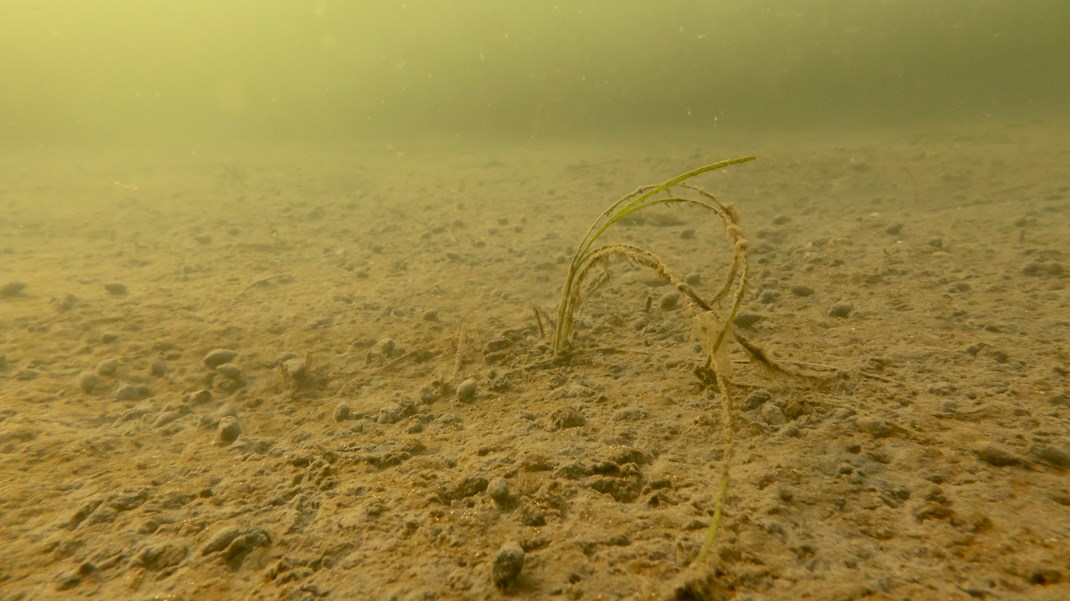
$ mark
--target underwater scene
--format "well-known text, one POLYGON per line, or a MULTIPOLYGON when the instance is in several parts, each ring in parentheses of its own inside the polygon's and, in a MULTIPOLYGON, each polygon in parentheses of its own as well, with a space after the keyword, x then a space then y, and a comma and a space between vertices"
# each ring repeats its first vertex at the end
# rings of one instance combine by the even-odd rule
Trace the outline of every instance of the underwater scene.
POLYGON ((70 599, 314 601, 326 599, 772 600, 1069 599, 1070 578, 1070 2, 975 0, 711 0, 528 2, 397 0, 2 0, 0 12, 0 601, 70 599))

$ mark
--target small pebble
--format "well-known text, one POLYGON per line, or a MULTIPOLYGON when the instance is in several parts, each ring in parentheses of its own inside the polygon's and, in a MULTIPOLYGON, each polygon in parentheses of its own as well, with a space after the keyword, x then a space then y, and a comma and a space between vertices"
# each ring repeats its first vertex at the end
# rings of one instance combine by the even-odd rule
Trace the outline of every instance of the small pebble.
POLYGON ((860 430, 876 438, 884 438, 889 436, 893 433, 893 429, 890 423, 885 420, 879 418, 867 416, 861 416, 857 418, 856 423, 860 430))
POLYGON ((100 385, 100 379, 94 372, 83 372, 79 378, 79 386, 82 391, 86 393, 91 393, 100 385))
POLYGON ((3 285, 0 289, 0 297, 9 298, 21 295, 26 287, 24 282, 13 281, 3 285))
POLYGON ((780 500, 786 503, 788 503, 794 500, 794 491, 790 487, 784 486, 780 486, 777 491, 777 495, 780 500))
POLYGON ((790 291, 794 296, 801 297, 808 297, 814 294, 813 288, 804 284, 796 284, 791 286, 790 291))
POLYGON ((424 321, 435 322, 439 321, 439 314, 437 310, 428 310, 423 314, 422 318, 424 321))
POLYGON ((220 441, 225 444, 229 444, 233 442, 240 436, 241 432, 240 422, 234 416, 227 416, 220 419, 218 433, 220 441))
POLYGON ((300 358, 292 358, 286 360, 281 363, 282 370, 290 384, 291 385, 302 385, 309 381, 309 373, 308 366, 305 360, 300 358))
POLYGON ((833 411, 832 415, 834 419, 838 421, 842 421, 847 419, 855 415, 855 411, 848 407, 842 407, 833 411))
POLYGON ((475 379, 471 378, 468 378, 459 385, 457 389, 457 398, 460 402, 465 403, 471 402, 475 399, 477 392, 477 385, 475 379))
POLYGON ((242 380, 242 371, 240 367, 236 365, 228 363, 217 366, 216 371, 232 381, 239 382, 242 380))
POLYGON ((551 430, 558 430, 577 427, 583 427, 586 423, 586 419, 582 412, 576 407, 563 407, 552 412, 551 416, 551 430))
POLYGON ((119 335, 112 332, 106 332, 101 335, 101 342, 106 344, 110 344, 115 342, 119 340, 119 335))
POLYGON ((1056 447, 1040 444, 1034 444, 1030 450, 1030 456, 1040 461, 1062 468, 1070 468, 1070 452, 1056 447))
POLYGON ((191 411, 188 407, 183 405, 173 409, 165 409, 159 413, 153 423, 153 427, 161 428, 190 413, 191 411))
POLYGON ((435 390, 435 389, 427 385, 422 385, 419 390, 419 397, 421 402, 428 404, 432 403, 438 399, 438 395, 435 390))
POLYGON ((466 476, 457 484, 451 494, 451 498, 460 499, 471 497, 483 492, 488 488, 489 482, 486 478, 479 476, 466 476))
POLYGON ((966 282, 957 282, 951 285, 950 285, 947 291, 949 293, 968 292, 972 289, 970 285, 966 282))
POLYGON ((849 303, 836 303, 829 309, 829 317, 846 318, 853 312, 853 304, 849 303))
POLYGON ((508 482, 504 477, 495 477, 490 480, 486 492, 494 501, 500 505, 505 503, 508 501, 510 494, 508 482))
POLYGON ((340 422, 344 421, 350 418, 351 414, 351 410, 349 406, 345 403, 341 403, 336 406, 333 413, 333 417, 335 421, 340 422))
POLYGON ((786 423, 786 417, 782 409, 773 403, 766 403, 761 406, 761 415, 765 422, 771 426, 780 426, 786 423))
POLYGON ((209 403, 213 400, 213 396, 211 390, 202 389, 188 395, 185 399, 188 404, 196 406, 209 403))
POLYGON ((928 389, 930 393, 947 396, 955 392, 956 388, 953 383, 945 381, 939 381, 931 384, 928 389))
POLYGON ((664 311, 669 311, 677 309, 679 307, 680 299, 680 294, 674 290, 661 296, 658 303, 659 308, 664 311))
POLYGON ((765 389, 756 389, 747 396, 744 401, 744 406, 746 410, 753 410, 758 408, 773 398, 771 393, 765 389))
POLYGON ((406 418, 416 414, 417 410, 415 404, 410 401, 403 401, 391 403, 380 409, 377 419, 377 423, 384 424, 395 424, 406 418))
POLYGON ((212 369, 231 361, 237 356, 237 352, 231 349, 219 348, 207 353, 203 360, 204 364, 212 369))
POLYGON ((734 325, 743 328, 747 328, 752 326, 762 319, 763 315, 757 313, 744 311, 737 314, 733 321, 734 325))
POLYGON ((789 421, 797 419, 804 413, 804 408, 802 404, 796 400, 790 400, 783 409, 785 416, 789 421))
POLYGON ((114 295, 125 295, 127 292, 127 288, 124 284, 120 283, 109 283, 105 284, 105 288, 109 294, 114 295))
POLYGON ((990 442, 978 448, 976 452, 979 458, 991 465, 1000 467, 1018 465, 1022 463, 1021 459, 1014 455, 1007 449, 1001 445, 990 442))
POLYGON ((888 226, 885 230, 886 233, 890 235, 897 235, 901 233, 903 227, 903 223, 896 223, 888 226))
POLYGON ((217 417, 221 418, 229 416, 232 417, 237 417, 237 409, 233 404, 229 403, 223 403, 214 413, 217 417))
POLYGON ((384 357, 390 357, 394 355, 397 349, 395 341, 390 338, 385 338, 376 343, 376 344, 373 348, 374 353, 384 357))
POLYGON ((1035 261, 1026 265, 1022 270, 1023 274, 1032 276, 1055 275, 1061 275, 1064 271, 1062 264, 1055 262, 1046 263, 1039 261, 1035 261))
POLYGON ((772 222, 775 225, 783 225, 791 222, 791 218, 782 214, 775 217, 772 222))
POLYGON ((95 372, 101 376, 113 376, 116 372, 119 366, 118 360, 112 359, 108 359, 100 362, 96 367, 95 372))
POLYGON ((123 385, 116 391, 115 396, 116 400, 123 401, 133 401, 145 399, 151 396, 151 391, 146 385, 123 385))
POLYGON ((67 294, 61 299, 53 299, 52 303, 58 311, 63 312, 69 311, 79 304, 78 298, 71 294, 67 294))
POLYGON ((696 233, 694 229, 686 229, 680 232, 680 238, 686 240, 694 239, 696 233))
POLYGON ((161 377, 166 374, 167 369, 167 365, 164 360, 160 359, 153 362, 150 367, 150 374, 155 377, 161 377))
POLYGON ((519 544, 515 542, 508 542, 498 550, 492 562, 491 577, 493 584, 500 589, 504 590, 511 586, 518 578, 524 565, 525 553, 519 544))
POLYGON ((777 302, 781 298, 780 292, 769 290, 762 292, 759 297, 759 302, 765 304, 769 304, 777 302))
POLYGON ((275 358, 272 364, 274 366, 280 366, 286 361, 297 357, 296 353, 288 352, 279 352, 275 358))

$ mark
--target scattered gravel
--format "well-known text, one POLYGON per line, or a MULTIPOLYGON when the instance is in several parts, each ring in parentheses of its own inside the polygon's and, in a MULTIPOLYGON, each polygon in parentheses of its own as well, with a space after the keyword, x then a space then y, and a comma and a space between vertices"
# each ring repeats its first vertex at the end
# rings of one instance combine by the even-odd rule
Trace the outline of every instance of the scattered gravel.
MULTIPOLYGON (((963 146, 972 162, 934 141, 898 147, 905 164, 926 163, 925 190, 948 201, 908 207, 902 242, 883 233, 900 205, 901 173, 880 152, 858 153, 850 140, 816 166, 805 152, 769 172, 740 170, 724 197, 738 204, 749 246, 751 290, 734 326, 790 370, 837 373, 822 379, 768 372, 730 340, 734 445, 727 504, 709 563, 691 568, 717 501, 724 447, 719 390, 695 371, 704 360, 684 294, 661 314, 663 293, 646 271, 613 262, 616 277, 580 300, 567 352, 552 353, 557 296, 575 246, 572 225, 589 223, 596 208, 569 200, 566 190, 609 192, 628 162, 546 171, 550 158, 467 170, 464 161, 426 162, 435 184, 373 162, 335 177, 315 161, 250 172, 249 186, 232 186, 210 212, 193 201, 212 173, 187 181, 169 169, 145 176, 141 203, 108 203, 122 223, 136 223, 142 245, 106 239, 107 226, 63 239, 73 254, 56 262, 55 236, 20 235, 3 273, 31 284, 0 302, 0 416, 0 458, 19 473, 0 505, 9 522, 3 590, 14 598, 101 597, 163 593, 176 597, 359 598, 371 589, 399 598, 674 598, 670 583, 687 575, 694 599, 753 598, 789 590, 798 597, 1033 597, 1067 584, 1070 449, 1070 371, 1063 355, 1066 251, 1058 245, 1070 189, 1004 152, 1005 165, 991 166, 972 148, 982 136, 963 146), (1039 206, 969 201, 1020 182, 1039 206), (125 278, 143 297, 106 296, 96 273, 125 278), (523 216, 494 199, 521 195, 535 216, 523 235, 513 235, 523 216), (558 180, 559 196, 523 195, 547 174, 558 180), (854 154, 872 166, 867 175, 838 176, 854 154), (301 274, 301 286, 272 286, 283 269, 301 274), (841 318, 830 317, 830 305, 846 299, 856 304, 841 318), (331 209, 314 227, 305 222, 318 202, 331 209), (962 201, 970 205, 967 229, 953 227, 962 201), (161 241, 176 240, 189 252, 172 255, 161 241), (759 206, 745 201, 739 189, 763 197, 759 206), (484 225, 508 217, 489 238, 484 225)), ((689 214, 680 226, 611 231, 661 253, 704 295, 716 294, 731 263, 723 239, 689 214), (695 227, 696 245, 676 235, 695 227)), ((20 200, 18 178, 10 183, 17 223, 50 225, 51 214, 20 200)), ((732 299, 722 299, 714 309, 724 319, 732 299)))

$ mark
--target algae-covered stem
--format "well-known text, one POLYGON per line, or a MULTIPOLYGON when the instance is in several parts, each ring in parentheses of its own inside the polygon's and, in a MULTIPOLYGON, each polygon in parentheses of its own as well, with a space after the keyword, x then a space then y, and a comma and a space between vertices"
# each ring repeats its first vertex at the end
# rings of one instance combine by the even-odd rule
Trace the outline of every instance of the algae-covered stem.
POLYGON ((640 210, 663 203, 646 202, 654 196, 701 174, 726 167, 740 164, 755 160, 756 156, 744 156, 703 166, 677 176, 659 185, 641 187, 619 199, 603 212, 592 224, 578 246, 570 265, 561 299, 553 344, 554 354, 561 354, 567 346, 575 307, 573 290, 578 274, 591 257, 591 248, 601 235, 614 223, 640 210))
POLYGON ((728 315, 716 330, 706 331, 708 346, 707 369, 712 368, 721 399, 722 417, 721 439, 725 449, 714 512, 701 549, 694 563, 699 565, 705 562, 715 540, 726 500, 733 454, 732 401, 728 389, 729 363, 725 349, 725 343, 746 292, 749 268, 746 260, 747 242, 741 230, 739 213, 730 205, 723 205, 712 195, 686 183, 689 179, 706 172, 755 160, 755 156, 745 156, 704 166, 687 172, 656 186, 641 187, 617 200, 598 217, 590 227, 579 245, 570 265, 563 291, 553 345, 554 355, 561 355, 567 347, 575 310, 580 298, 578 290, 594 266, 613 257, 624 258, 652 269, 681 292, 699 314, 714 317, 713 306, 735 288, 728 315), (712 211, 720 217, 733 248, 733 261, 723 287, 708 303, 677 276, 652 252, 629 244, 613 243, 594 248, 595 241, 612 225, 627 216, 646 208, 670 204, 683 204, 712 211), (701 195, 701 199, 676 197, 671 190, 675 185, 701 195), (652 198, 665 191, 668 197, 652 198))

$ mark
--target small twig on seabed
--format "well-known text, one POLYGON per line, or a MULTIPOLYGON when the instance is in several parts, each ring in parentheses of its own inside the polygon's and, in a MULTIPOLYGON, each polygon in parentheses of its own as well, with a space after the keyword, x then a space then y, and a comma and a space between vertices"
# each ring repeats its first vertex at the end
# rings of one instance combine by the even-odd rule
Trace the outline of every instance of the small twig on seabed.
POLYGON ((246 286, 235 298, 240 298, 248 292, 254 287, 263 286, 276 281, 280 283, 291 283, 295 278, 289 274, 279 274, 277 275, 271 276, 254 282, 246 286))
POLYGON ((531 303, 531 307, 536 321, 539 333, 539 340, 545 339, 545 330, 540 310, 534 303, 531 303))

